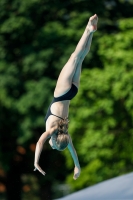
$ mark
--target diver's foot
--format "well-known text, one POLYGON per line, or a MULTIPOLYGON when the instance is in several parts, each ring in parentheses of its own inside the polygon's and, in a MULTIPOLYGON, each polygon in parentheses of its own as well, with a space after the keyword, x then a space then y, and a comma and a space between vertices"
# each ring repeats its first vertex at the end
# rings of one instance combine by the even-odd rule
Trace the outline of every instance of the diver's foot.
POLYGON ((98 16, 96 14, 91 17, 90 18, 87 26, 89 31, 91 32, 95 32, 97 30, 98 16))

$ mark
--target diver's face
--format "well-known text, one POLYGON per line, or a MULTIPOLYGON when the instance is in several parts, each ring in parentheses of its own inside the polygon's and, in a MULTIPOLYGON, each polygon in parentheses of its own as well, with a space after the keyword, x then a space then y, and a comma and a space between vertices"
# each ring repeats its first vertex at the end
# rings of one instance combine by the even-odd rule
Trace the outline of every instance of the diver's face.
POLYGON ((56 137, 54 135, 50 138, 49 143, 53 150, 54 149, 55 149, 59 151, 63 151, 61 150, 60 150, 56 144, 56 137))
POLYGON ((52 148, 53 149, 60 150, 56 144, 56 136, 54 135, 53 134, 49 141, 49 143, 52 148))
MULTIPOLYGON (((59 147, 57 146, 57 144, 56 144, 56 136, 54 135, 50 138, 49 143, 52 148, 52 149, 55 149, 59 151, 63 151, 65 148, 64 149, 59 149, 59 147)), ((67 147, 66 147, 67 148, 67 147)))
POLYGON ((56 149, 55 144, 54 146, 53 141, 50 137, 49 143, 52 149, 56 149))

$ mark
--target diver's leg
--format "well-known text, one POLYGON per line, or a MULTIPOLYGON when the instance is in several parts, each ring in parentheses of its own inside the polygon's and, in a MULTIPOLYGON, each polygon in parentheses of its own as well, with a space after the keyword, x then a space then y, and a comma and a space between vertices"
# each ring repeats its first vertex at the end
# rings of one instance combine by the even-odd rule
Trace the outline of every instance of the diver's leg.
POLYGON ((78 88, 80 83, 80 78, 82 66, 82 64, 84 60, 90 49, 92 40, 93 34, 90 34, 90 37, 88 37, 88 40, 84 48, 84 52, 83 52, 81 57, 80 55, 80 58, 78 62, 77 66, 75 70, 75 72, 72 79, 72 83, 74 83, 78 88))
POLYGON ((72 79, 72 83, 75 85, 76 85, 77 88, 79 88, 80 80, 81 71, 82 67, 82 63, 84 59, 82 58, 84 57, 80 58, 80 61, 79 61, 75 71, 74 75, 72 79))
POLYGON ((79 85, 80 74, 81 70, 82 63, 84 59, 90 48, 93 34, 93 32, 95 32, 97 28, 97 23, 98 19, 97 15, 95 15, 90 18, 85 30, 75 50, 70 57, 68 61, 62 69, 58 79, 57 82, 54 94, 55 97, 60 96, 67 92, 70 89, 72 82, 77 86, 79 85))

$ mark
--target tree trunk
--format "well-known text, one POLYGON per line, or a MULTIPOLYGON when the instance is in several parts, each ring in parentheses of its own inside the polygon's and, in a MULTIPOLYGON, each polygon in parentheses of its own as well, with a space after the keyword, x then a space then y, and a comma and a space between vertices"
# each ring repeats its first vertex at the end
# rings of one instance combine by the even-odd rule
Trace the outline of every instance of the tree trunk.
POLYGON ((17 163, 14 161, 10 168, 9 172, 7 174, 6 189, 7 187, 7 200, 21 200, 21 186, 22 188, 21 177, 20 167, 19 163, 17 163))
POLYGON ((47 185, 42 186, 40 190, 41 190, 41 195, 40 193, 41 199, 41 200, 45 200, 43 199, 48 200, 52 200, 51 188, 51 184, 47 182, 47 185))

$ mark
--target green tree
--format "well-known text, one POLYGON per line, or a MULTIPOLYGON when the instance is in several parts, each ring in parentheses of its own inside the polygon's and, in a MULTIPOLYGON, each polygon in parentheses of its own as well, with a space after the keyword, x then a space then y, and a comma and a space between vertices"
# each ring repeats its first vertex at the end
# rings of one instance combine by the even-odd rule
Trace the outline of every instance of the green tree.
MULTIPOLYGON (((124 20, 132 16, 132 11, 133 7, 132 2, 119 0, 111 2, 103 0, 101 1, 91 1, 67 0, 63 1, 59 0, 55 1, 41 0, 20 1, 16 0, 1 0, 0 5, 0 100, 0 119, 1 123, 0 128, 0 184, 3 184, 3 189, 6 185, 5 199, 31 199, 35 200, 56 198, 52 191, 52 186, 64 182, 66 176, 71 171, 70 166, 66 168, 65 163, 68 159, 58 152, 52 151, 46 144, 41 159, 41 165, 48 175, 44 178, 38 173, 33 173, 34 151, 36 143, 41 133, 45 130, 44 123, 44 117, 48 106, 52 98, 55 82, 61 69, 73 51, 85 27, 90 15, 96 13, 100 16, 99 23, 99 32, 95 34, 95 39, 89 55, 84 62, 84 67, 92 69, 94 66, 103 70, 85 71, 83 77, 88 73, 92 80, 96 77, 95 72, 97 75, 97 79, 101 79, 101 73, 104 73, 103 67, 107 68, 107 62, 110 62, 109 52, 104 45, 108 42, 108 46, 112 48, 109 42, 111 37, 113 42, 115 36, 107 35, 111 33, 117 33, 119 29, 115 20, 122 17, 121 26, 122 32, 128 34, 132 27, 127 26, 124 20)), ((81 103, 78 95, 71 105, 72 119, 77 120, 78 127, 73 121, 69 129, 73 136, 74 143, 77 147, 80 159, 81 161, 84 155, 83 151, 79 152, 78 145, 81 133, 78 130, 87 136, 88 127, 84 128, 83 121, 79 119, 80 112, 74 112, 75 107, 81 103)), ((88 87, 87 83, 81 83, 80 96, 83 92, 88 91, 90 96, 95 94, 94 90, 88 87)), ((95 170, 91 170, 94 172, 102 166, 104 162, 98 157, 92 164, 89 169, 95 165, 95 170)), ((106 172, 102 177, 102 171, 99 179, 95 179, 95 173, 90 184, 115 175, 106 172)), ((103 94, 106 104, 114 104, 116 93, 112 94, 113 100, 106 100, 105 88, 102 88, 103 94)), ((108 137, 104 129, 104 133, 107 140, 107 144, 111 146, 114 139, 114 134, 108 137)), ((86 177, 81 175, 83 184, 78 187, 75 184, 75 189, 84 187, 87 184, 86 177)), ((93 114, 92 123, 87 125, 95 128, 100 126, 96 121, 93 114)), ((86 107, 88 100, 86 96, 82 97, 85 110, 80 109, 87 112, 86 107)), ((91 158, 86 158, 87 160, 81 162, 82 166, 88 170, 88 160, 91 158)), ((131 42, 131 35, 129 35, 130 41, 124 36, 125 40, 123 45, 127 46, 127 41, 131 42)), ((114 72, 117 66, 115 61, 119 62, 117 56, 114 62, 113 60, 114 72)), ((96 91, 100 91, 100 86, 96 86, 96 91)), ((107 81, 110 85, 111 78, 108 77, 107 81)), ((99 96, 100 105, 100 110, 102 102, 99 96)), ((130 110, 127 115, 130 120, 130 110)), ((83 147, 85 153, 88 147, 83 147)), ((116 147, 116 154, 120 150, 116 147)), ((129 75, 124 79, 128 81, 129 75)), ((128 106, 132 104, 129 99, 128 106)), ((129 62, 127 57, 124 62, 129 62)), ((107 145, 108 152, 111 152, 107 145)), ((116 86, 118 91, 120 86, 116 86)), ((101 132, 99 132, 99 137, 101 137, 101 132)), ((125 157, 129 156, 126 152, 125 157)), ((112 75, 114 80, 116 76, 112 75)), ((131 49, 130 43, 128 48, 131 49)), ((114 46, 115 51, 118 49, 114 46)), ((120 57, 122 62, 123 56, 120 57)), ((92 114, 84 114, 91 116, 92 114)), ((122 74, 125 68, 123 67, 122 74)), ((119 44, 122 45, 121 40, 119 44)), ((98 137, 98 130, 96 136, 98 137)), ((77 184, 80 182, 73 182, 77 184)))
MULTIPOLYGON (((72 182, 70 175, 67 180, 74 190, 91 185, 109 178, 113 177, 132 171, 133 159, 132 145, 133 141, 133 69, 132 58, 133 52, 132 48, 133 40, 132 29, 133 31, 133 17, 128 19, 124 19, 118 20, 119 28, 119 32, 99 37, 98 42, 99 46, 98 53, 102 64, 101 69, 95 68, 90 70, 86 69, 83 70, 81 81, 81 87, 78 95, 72 103, 71 116, 72 120, 70 128, 70 131, 73 136, 73 140, 76 141, 76 148, 81 162, 82 170, 81 177, 76 182, 72 182)), ((67 165, 70 169, 73 164, 66 151, 67 165)))

